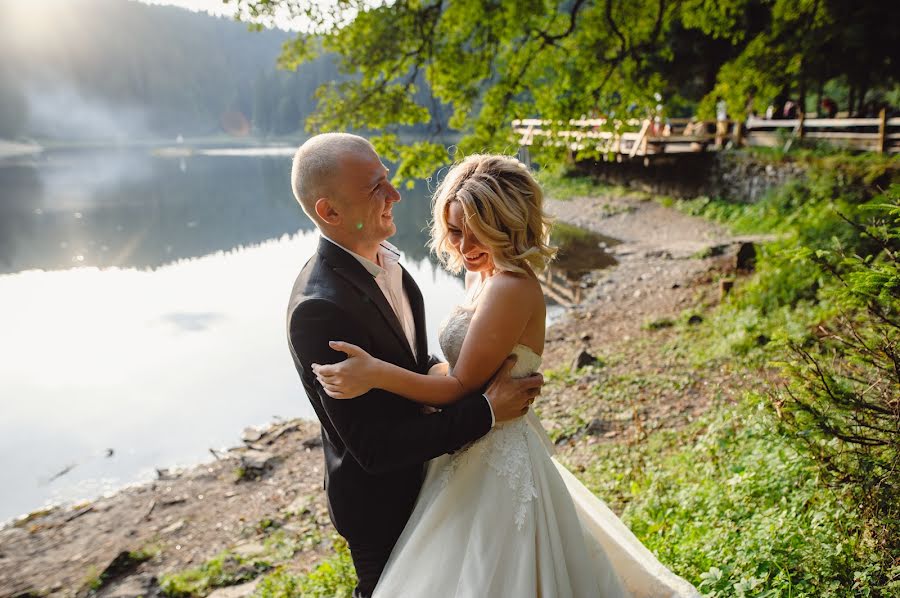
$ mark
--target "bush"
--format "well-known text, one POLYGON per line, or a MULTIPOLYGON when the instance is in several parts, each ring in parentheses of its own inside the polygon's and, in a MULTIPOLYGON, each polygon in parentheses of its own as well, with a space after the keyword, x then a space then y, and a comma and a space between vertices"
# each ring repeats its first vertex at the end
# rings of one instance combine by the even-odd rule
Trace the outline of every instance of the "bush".
POLYGON ((790 341, 790 357, 784 365, 786 383, 773 397, 784 428, 794 434, 820 466, 826 480, 849 494, 867 521, 866 533, 871 536, 885 564, 900 561, 900 370, 900 186, 895 186, 888 196, 877 198, 871 209, 875 217, 866 227, 847 220, 849 226, 878 249, 871 253, 851 253, 838 242, 832 250, 805 251, 798 257, 817 268, 825 283, 820 298, 834 307, 834 316, 820 323, 807 342, 790 341))

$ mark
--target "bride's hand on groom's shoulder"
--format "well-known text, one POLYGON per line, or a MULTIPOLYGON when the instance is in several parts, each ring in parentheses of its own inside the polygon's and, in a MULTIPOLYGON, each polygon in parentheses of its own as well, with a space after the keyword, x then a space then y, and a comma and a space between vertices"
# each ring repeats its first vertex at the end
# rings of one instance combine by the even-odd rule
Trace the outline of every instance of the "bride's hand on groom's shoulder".
POLYGON ((328 365, 312 364, 312 369, 326 393, 334 399, 349 399, 361 396, 376 386, 379 360, 374 358, 361 348, 353 344, 341 341, 330 341, 329 346, 336 351, 345 353, 348 357, 343 361, 328 365))

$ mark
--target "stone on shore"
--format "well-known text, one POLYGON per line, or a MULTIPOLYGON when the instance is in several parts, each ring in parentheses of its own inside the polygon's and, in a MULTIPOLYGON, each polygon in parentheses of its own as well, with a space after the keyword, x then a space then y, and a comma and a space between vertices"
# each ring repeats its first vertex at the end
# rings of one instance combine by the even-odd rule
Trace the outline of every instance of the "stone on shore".
POLYGON ((259 578, 247 583, 218 589, 207 595, 207 598, 240 598, 252 595, 259 582, 259 578))
POLYGON ((586 350, 581 350, 576 356, 572 364, 572 370, 576 370, 585 367, 598 364, 597 358, 586 350))
POLYGON ((241 454, 241 465, 246 470, 256 472, 261 472, 272 466, 276 458, 272 452, 251 449, 241 454))

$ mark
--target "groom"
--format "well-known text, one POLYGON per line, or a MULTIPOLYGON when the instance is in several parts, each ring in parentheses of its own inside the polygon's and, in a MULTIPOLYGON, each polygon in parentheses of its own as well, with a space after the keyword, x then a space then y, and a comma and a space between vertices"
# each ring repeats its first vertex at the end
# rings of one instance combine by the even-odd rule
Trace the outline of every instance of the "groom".
POLYGON ((287 314, 290 351, 308 397, 320 421, 326 462, 325 485, 331 518, 338 532, 347 539, 359 580, 354 596, 370 596, 417 499, 428 460, 455 450, 487 433, 494 424, 521 416, 541 389, 541 375, 516 380, 508 377, 513 361, 508 359, 483 394, 474 394, 437 413, 425 416, 419 404, 376 388, 355 399, 341 400, 328 397, 309 366, 340 361, 346 356, 329 348, 329 340, 342 340, 358 345, 373 356, 424 375, 436 361, 427 353, 423 298, 413 279, 397 262, 399 252, 385 240, 396 232, 391 210, 400 197, 387 178, 387 171, 369 141, 351 134, 331 133, 312 137, 294 154, 292 186, 295 197, 322 234, 316 253, 302 269, 293 288, 287 314))

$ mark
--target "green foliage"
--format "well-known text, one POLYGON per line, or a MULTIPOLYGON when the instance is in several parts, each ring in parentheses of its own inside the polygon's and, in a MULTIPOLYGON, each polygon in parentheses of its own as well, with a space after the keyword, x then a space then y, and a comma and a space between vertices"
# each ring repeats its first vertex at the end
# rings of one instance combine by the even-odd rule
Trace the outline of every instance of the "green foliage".
POLYGON ((609 187, 589 176, 580 176, 570 173, 557 173, 549 169, 543 169, 536 172, 536 177, 544 192, 545 196, 557 200, 569 200, 579 197, 593 197, 609 192, 609 187))
POLYGON ((300 575, 281 569, 264 577, 258 585, 254 593, 255 598, 349 598, 356 584, 357 580, 346 541, 338 537, 334 543, 335 555, 318 564, 313 571, 305 575, 300 575))
POLYGON ((819 295, 836 307, 836 314, 818 325, 815 333, 804 342, 791 342, 791 356, 783 365, 786 382, 773 396, 785 429, 795 434, 819 464, 827 480, 850 492, 859 509, 868 519, 867 532, 877 541, 886 564, 900 559, 900 480, 896 474, 900 463, 900 278, 900 186, 894 186, 888 196, 876 198, 870 207, 872 220, 866 227, 852 222, 852 228, 878 246, 874 253, 852 253, 837 243, 834 249, 803 252, 802 257, 815 266, 828 281, 819 295))
MULTIPOLYGON (((788 184, 754 205, 738 205, 705 198, 679 204, 683 210, 715 218, 746 232, 775 232, 779 237, 759 251, 756 274, 737 285, 733 294, 698 327, 685 328, 675 348, 688 351, 699 365, 714 359, 736 360, 748 367, 779 366, 783 381, 768 396, 768 409, 711 426, 691 449, 679 451, 666 463, 651 462, 660 477, 639 484, 647 493, 630 504, 626 513, 636 530, 645 525, 645 543, 657 546, 664 561, 679 566, 710 595, 833 595, 890 596, 900 590, 900 490, 895 474, 900 463, 900 317, 900 271, 897 259, 900 243, 900 187, 894 186, 885 197, 877 188, 897 176, 895 159, 806 154, 806 178, 788 184), (672 491, 685 454, 684 465, 698 465, 708 492, 691 483, 684 490, 672 491), (742 506, 735 492, 748 490, 757 507, 742 506), (713 449, 706 464, 697 447, 713 449), (696 519, 682 524, 690 513, 696 519)), ((644 475, 647 464, 627 475, 644 475)), ((615 478, 604 489, 616 489, 615 478)))
POLYGON ((271 568, 270 561, 260 557, 247 558, 233 552, 226 550, 197 567, 180 572, 164 574, 160 578, 159 587, 165 595, 175 598, 185 598, 205 595, 210 590, 214 588, 234 585, 254 579, 264 572, 271 568))
POLYGON ((622 519, 644 544, 677 573, 692 581, 706 596, 816 596, 879 595, 868 580, 890 574, 889 567, 870 558, 871 543, 857 534, 860 517, 820 484, 814 462, 796 449, 791 439, 774 431, 771 413, 757 397, 739 406, 721 405, 686 430, 653 433, 644 443, 631 445, 597 444, 595 457, 583 476, 587 484, 614 507, 625 505, 622 519))
POLYGON ((862 219, 884 201, 876 195, 876 188, 898 176, 898 160, 869 156, 826 156, 806 155, 801 158, 807 171, 805 177, 785 184, 754 204, 741 204, 707 198, 678 202, 677 207, 686 212, 726 223, 737 232, 774 234, 777 239, 758 248, 755 276, 739 283, 726 302, 728 307, 711 314, 714 333, 703 344, 703 359, 737 353, 743 355, 764 354, 757 350, 771 340, 785 343, 805 339, 814 325, 831 316, 834 310, 833 300, 822 295, 822 289, 830 284, 828 274, 808 258, 811 252, 825 250, 837 244, 852 253, 869 256, 878 246, 871 237, 858 229, 848 225, 844 218, 862 219))
MULTIPOLYGON (((293 43, 286 44, 281 63, 294 68, 328 52, 336 56, 341 72, 347 75, 318 89, 319 109, 307 123, 310 130, 365 129, 392 134, 401 126, 426 125, 437 113, 449 113, 448 119, 435 118, 433 133, 441 134, 447 126, 463 133, 457 148, 464 154, 491 151, 511 153, 517 141, 509 126, 512 119, 538 117, 562 124, 584 115, 601 115, 622 121, 654 115, 691 116, 699 100, 701 113, 711 112, 717 94, 726 98, 733 116, 741 117, 749 98, 761 110, 782 91, 806 95, 806 88, 842 77, 861 93, 876 82, 889 88, 900 79, 893 56, 892 25, 900 21, 900 10, 891 4, 874 9, 867 3, 778 0, 685 0, 680 2, 575 0, 404 2, 349 0, 336 3, 303 3, 290 0, 227 0, 249 19, 270 19, 286 13, 309 26, 293 43)), ((409 152, 401 169, 402 177, 426 177, 448 157, 432 150, 423 153, 409 152)), ((558 163, 566 159, 566 149, 552 144, 550 137, 538 137, 534 153, 558 163)))

